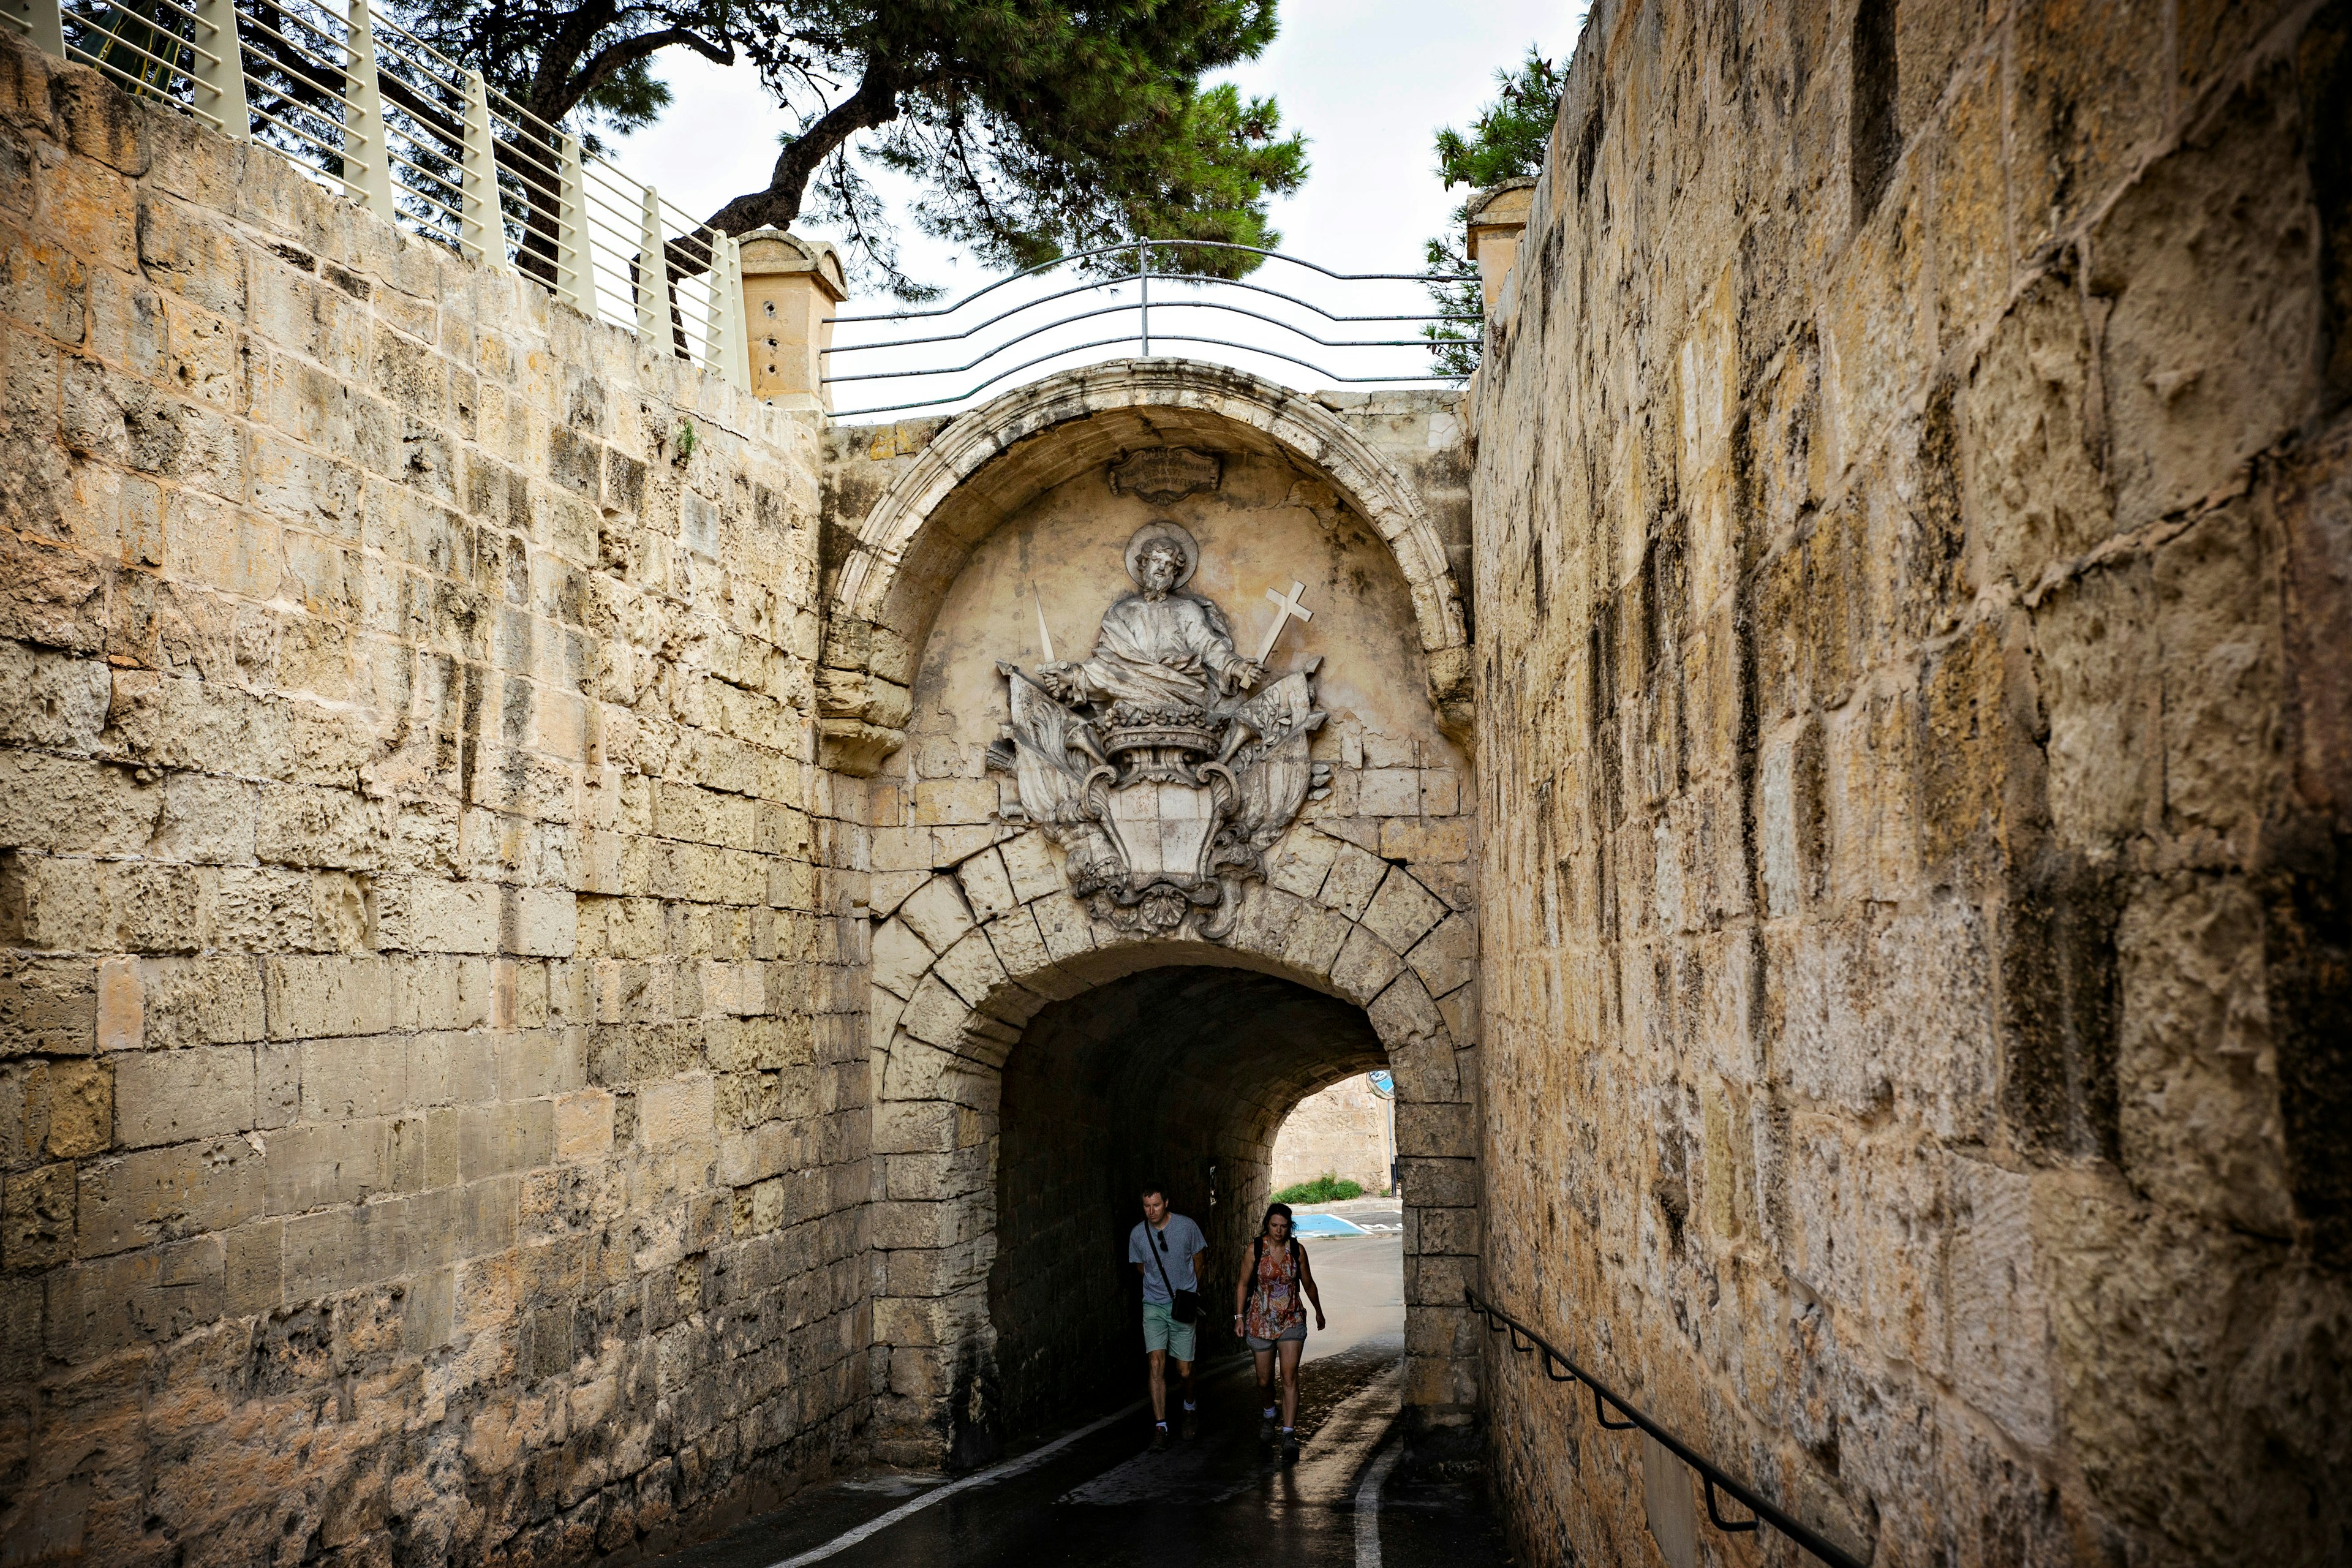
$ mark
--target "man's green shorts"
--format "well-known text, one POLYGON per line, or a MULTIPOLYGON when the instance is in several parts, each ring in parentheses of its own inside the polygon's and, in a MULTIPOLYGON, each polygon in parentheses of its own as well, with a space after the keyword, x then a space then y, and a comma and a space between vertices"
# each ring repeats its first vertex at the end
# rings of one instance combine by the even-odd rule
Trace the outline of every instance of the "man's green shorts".
POLYGON ((1172 1360, 1188 1363, 1194 1360, 1197 1325, 1174 1322, 1169 1304, 1147 1301, 1142 1306, 1142 1326, 1146 1352, 1165 1350, 1172 1360))

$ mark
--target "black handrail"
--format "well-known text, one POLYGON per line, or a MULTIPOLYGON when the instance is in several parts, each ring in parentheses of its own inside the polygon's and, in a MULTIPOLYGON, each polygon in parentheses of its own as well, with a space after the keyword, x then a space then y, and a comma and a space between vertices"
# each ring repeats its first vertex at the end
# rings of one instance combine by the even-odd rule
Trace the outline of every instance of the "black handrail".
POLYGON ((1515 1353, 1540 1352, 1539 1363, 1547 1377, 1555 1383, 1582 1382, 1591 1390, 1597 1420, 1608 1430, 1641 1429, 1681 1459, 1703 1479, 1708 1519, 1719 1530, 1735 1533, 1753 1531, 1766 1522, 1832 1568, 1865 1568, 1865 1563, 1819 1536, 1687 1446, 1644 1412, 1631 1404, 1519 1320, 1481 1298, 1474 1287, 1464 1286, 1466 1302, 1486 1319, 1489 1332, 1505 1332, 1515 1353), (1726 1520, 1719 1510, 1716 1493, 1720 1489, 1757 1517, 1746 1520, 1726 1520), (1611 1405, 1628 1420, 1612 1421, 1608 1415, 1611 1405))

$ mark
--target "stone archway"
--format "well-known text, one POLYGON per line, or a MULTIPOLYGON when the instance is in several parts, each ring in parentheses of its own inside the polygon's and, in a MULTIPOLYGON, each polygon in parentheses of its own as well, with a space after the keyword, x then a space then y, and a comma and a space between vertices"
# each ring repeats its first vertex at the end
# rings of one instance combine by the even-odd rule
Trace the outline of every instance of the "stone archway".
MULTIPOLYGON (((1265 975, 1360 1010, 1370 1046, 1342 1041, 1322 1072, 1289 1062, 1291 1100, 1363 1063, 1363 1051, 1376 1047, 1396 1076, 1399 1148, 1407 1201, 1407 1404, 1423 1420, 1461 1418, 1475 1401, 1477 1334, 1461 1307, 1463 1270, 1476 1249, 1475 1125, 1467 1045, 1472 929, 1404 867, 1381 864, 1369 879, 1343 841, 1305 827, 1286 840, 1267 883, 1248 889, 1233 935, 1224 942, 1129 937, 1094 921, 1067 891, 1041 833, 1014 832, 919 885, 874 932, 876 1060, 875 1152, 885 1172, 873 1229, 879 1262, 874 1334, 887 1385, 877 1423, 880 1452, 906 1463, 969 1455, 994 1421, 996 1329, 990 1320, 988 1281, 996 1256, 1001 1173, 995 1164, 1004 1070, 1033 1021, 1050 1007, 1146 972, 1181 966, 1265 975)), ((1235 1189, 1228 1196, 1244 1208, 1257 1194, 1235 1189)))
POLYGON ((1448 735, 1466 744, 1471 724, 1474 676, 1464 600, 1433 512, 1397 465, 1323 402, 1230 367, 1179 359, 1116 362, 1073 369, 1015 390, 946 423, 882 489, 830 559, 824 640, 818 676, 820 731, 827 763, 844 772, 869 773, 904 741, 916 663, 950 584, 972 550, 1022 500, 1131 448, 1200 442, 1277 454, 1328 482, 1334 504, 1360 516, 1380 538, 1405 585, 1430 700, 1448 735))
MULTIPOLYGON (((1020 1410, 1030 1352, 1000 1367, 990 1279, 1026 1173, 1003 1166, 1007 1068, 1050 1008, 1080 1035, 1133 1000, 1121 983, 1187 986, 1196 1012, 1288 1006, 1327 1044, 1289 1058, 1241 1029, 1156 1036, 1158 1082, 1224 1052, 1226 1086, 1255 1109, 1170 1132, 1168 1147, 1269 1174, 1272 1126, 1298 1097, 1381 1061, 1394 1069, 1407 1213, 1408 1407, 1427 1422, 1465 1419, 1477 1401, 1479 1337, 1461 1301, 1478 1248, 1474 1074, 1476 999, 1465 617, 1435 511, 1407 480, 1409 449, 1440 447, 1448 413, 1405 395, 1372 414, 1335 408, 1222 367, 1150 360, 1056 375, 946 423, 866 432, 866 470, 835 481, 819 698, 826 763, 865 776, 874 1153, 881 1171, 872 1220, 880 1452, 910 1464, 975 1458, 1020 1410), (1311 741, 1313 784, 1254 845, 1212 922, 1130 924, 1102 902, 1098 859, 1068 863, 1062 818, 1022 793, 1013 696, 1062 643, 1088 635, 1132 584, 1124 552, 1140 530, 1167 521, 1197 541, 1196 595, 1275 631, 1286 688, 1311 680, 1315 724, 1276 723, 1286 745, 1311 741), (1319 608, 1285 637, 1260 595, 1297 583, 1319 608), (1122 485, 1129 470, 1166 481, 1122 485)), ((1095 1225, 1132 1198, 1090 1189, 1079 1203, 1095 1225)))

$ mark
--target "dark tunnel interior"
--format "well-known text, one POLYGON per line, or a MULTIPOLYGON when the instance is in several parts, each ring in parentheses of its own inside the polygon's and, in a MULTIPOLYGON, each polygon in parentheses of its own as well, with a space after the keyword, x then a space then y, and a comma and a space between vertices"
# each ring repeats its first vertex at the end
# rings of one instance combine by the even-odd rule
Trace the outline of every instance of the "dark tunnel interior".
POLYGON ((1285 979, 1239 969, 1187 966, 1148 970, 1046 1007, 1032 1020, 1003 1069, 997 1167, 998 1247, 988 1287, 994 1335, 995 1430, 1009 1436, 1087 1407, 1125 1402, 1143 1388, 1139 1283, 1125 1254, 1145 1181, 1163 1183, 1177 1210, 1193 1216, 1209 1238, 1199 1355, 1206 1362, 1238 1351, 1226 1302, 1267 1198, 1273 1142, 1283 1120, 1302 1098, 1344 1078, 1387 1065, 1386 1054, 1361 1009, 1285 979))

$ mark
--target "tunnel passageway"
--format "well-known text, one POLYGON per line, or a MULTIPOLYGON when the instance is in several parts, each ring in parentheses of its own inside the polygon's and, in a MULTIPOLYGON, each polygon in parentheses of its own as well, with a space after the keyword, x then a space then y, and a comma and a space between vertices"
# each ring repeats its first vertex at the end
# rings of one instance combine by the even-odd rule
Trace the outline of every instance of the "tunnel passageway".
POLYGON ((1207 1361, 1239 1350, 1219 1303, 1230 1298, 1236 1258, 1255 1232, 1267 1196, 1274 1134, 1297 1101, 1329 1083, 1386 1063, 1384 1050, 1361 1009, 1281 978, 1238 969, 1182 966, 1147 970, 1047 1007, 1032 1020, 1004 1066, 997 1163, 998 1249, 989 1279, 989 1315, 995 1331, 996 1429, 1015 1436, 1076 1411, 1132 1398, 1136 1386, 1136 1289, 1125 1249, 1143 1182, 1164 1183, 1176 1207, 1199 1222, 1209 1241, 1201 1354, 1207 1361))
POLYGON ((1249 1358, 1227 1331, 1234 1274, 1268 1199, 1274 1139, 1284 1119, 1306 1095, 1387 1060, 1362 1010, 1283 978, 1234 967, 1174 966, 1132 973, 1040 1010, 1005 1057, 998 1110, 996 1248, 986 1288, 994 1353, 961 1454, 979 1468, 961 1475, 878 1471, 819 1489, 673 1560, 676 1568, 801 1568, 926 1562, 975 1568, 1055 1563, 1150 1565, 1258 1562, 1479 1568, 1507 1561, 1494 1517, 1477 1487, 1438 1473, 1396 1472, 1405 1342, 1402 1205, 1377 1198, 1347 1206, 1381 1229, 1309 1242, 1329 1326, 1310 1334, 1301 1380, 1299 1462, 1288 1467, 1257 1439, 1257 1402, 1249 1358), (1160 1183, 1206 1233, 1197 1436, 1151 1452, 1136 1279, 1125 1250, 1145 1181, 1160 1183))

